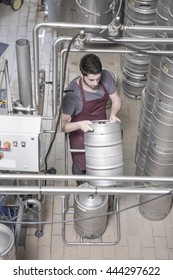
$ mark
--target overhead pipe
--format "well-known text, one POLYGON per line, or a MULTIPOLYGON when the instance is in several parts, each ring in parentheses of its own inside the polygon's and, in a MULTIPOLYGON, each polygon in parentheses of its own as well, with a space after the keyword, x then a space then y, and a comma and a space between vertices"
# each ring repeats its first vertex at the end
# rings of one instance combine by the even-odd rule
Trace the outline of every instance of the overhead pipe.
POLYGON ((172 195, 173 193, 173 188, 168 187, 166 188, 156 187, 156 184, 153 188, 151 187, 118 187, 114 188, 108 187, 102 187, 100 188, 96 187, 92 187, 88 188, 80 186, 80 189, 79 187, 75 187, 69 186, 71 187, 57 186, 30 186, 32 187, 26 186, 20 186, 16 187, 12 186, 8 186, 4 185, 6 186, 0 186, 0 194, 9 194, 13 195, 20 194, 28 194, 26 193, 35 194, 57 194, 61 195, 78 194, 86 194, 95 195, 99 194, 106 195, 126 195, 124 194, 133 195, 139 195, 143 194, 148 195, 172 195))
MULTIPOLYGON (((107 29, 109 27, 106 25, 94 25, 78 24, 64 23, 62 22, 52 23, 48 22, 50 23, 41 23, 35 26, 35 27, 33 30, 33 46, 34 64, 34 90, 35 94, 34 99, 34 104, 36 107, 39 103, 39 40, 38 36, 39 34, 39 30, 42 28, 52 28, 56 29, 61 28, 67 28, 71 29, 73 28, 78 29, 82 29, 87 28, 91 30, 98 30, 102 31, 107 29)), ((57 93, 53 93, 54 95, 57 93)))
POLYGON ((0 174, 0 180, 17 180, 15 179, 22 180, 31 180, 31 181, 35 180, 44 181, 49 180, 53 181, 66 180, 82 180, 86 181, 95 180, 109 180, 119 182, 141 182, 142 188, 141 186, 135 187, 126 187, 122 186, 122 187, 111 188, 103 187, 104 188, 93 187, 88 189, 84 188, 73 187, 67 188, 69 187, 43 186, 33 186, 29 187, 23 186, 10 186, 4 185, 6 186, 0 186, 0 193, 8 193, 15 194, 20 193, 18 194, 25 193, 52 193, 67 194, 71 193, 75 194, 76 193, 95 194, 99 193, 104 194, 147 194, 166 194, 173 191, 173 188, 170 188, 169 184, 173 183, 173 177, 159 177, 137 176, 105 176, 73 175, 68 175, 36 174, 0 174), (142 185, 146 182, 158 182, 159 184, 163 183, 167 183, 167 188, 158 187, 158 190, 156 185, 152 188, 147 188, 142 185))
POLYGON ((25 173, 20 174, 0 173, 0 179, 11 180, 15 179, 24 180, 50 180, 58 181, 63 180, 80 180, 82 177, 84 181, 97 180, 106 180, 104 179, 119 181, 130 182, 173 182, 173 177, 161 177, 135 176, 101 176, 81 175, 64 175, 44 174, 23 174, 25 173))
MULTIPOLYGON (((109 29, 109 25, 98 25, 76 24, 60 22, 54 23, 49 23, 51 22, 47 23, 41 23, 35 26, 33 30, 33 44, 34 66, 34 97, 33 101, 34 103, 34 107, 38 106, 39 102, 39 37, 38 35, 41 28, 53 28, 55 29, 66 28, 73 29, 71 28, 86 30, 84 29, 102 31, 109 29)), ((128 27, 124 26, 119 27, 123 30, 131 29, 132 30, 152 30, 150 31, 157 30, 172 31, 173 29, 172 27, 164 26, 165 27, 157 26, 149 26, 145 27, 137 26, 128 27)), ((56 101, 57 85, 57 83, 54 83, 53 88, 53 97, 54 95, 56 101)), ((123 38, 123 42, 130 42, 131 38, 123 38)), ((54 50, 55 51, 56 44, 58 44, 58 42, 56 42, 53 47, 53 54, 55 55, 54 60, 56 57, 54 50)), ((55 116, 56 110, 58 110, 54 107, 56 106, 56 102, 55 102, 53 110, 54 112, 53 116, 55 116)), ((171 38, 167 39, 168 44, 169 43, 173 43, 173 39, 171 38)), ((134 42, 142 42, 143 39, 139 38, 140 39, 135 39, 136 41, 134 42)), ((158 39, 157 42, 159 42, 164 43, 165 41, 161 39, 158 39)), ((155 42, 154 40, 150 39, 150 43, 155 42)), ((148 52, 149 54, 153 54, 153 52, 148 52)), ((57 74, 55 70, 54 76, 57 74)), ((122 42, 121 40, 120 40, 116 42, 122 42)), ((56 67, 56 64, 54 64, 54 67, 56 67)), ((53 78, 55 82, 55 77, 53 77, 53 78)), ((107 42, 109 42, 108 39, 107 42)), ((172 54, 172 52, 169 53, 172 54)))

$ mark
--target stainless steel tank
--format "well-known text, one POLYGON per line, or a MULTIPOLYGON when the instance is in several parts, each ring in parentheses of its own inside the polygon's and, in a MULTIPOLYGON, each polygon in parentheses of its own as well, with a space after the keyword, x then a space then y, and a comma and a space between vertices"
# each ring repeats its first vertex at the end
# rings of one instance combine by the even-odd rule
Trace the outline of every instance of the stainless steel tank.
MULTIPOLYGON (((122 135, 121 126, 120 122, 111 123, 109 120, 102 120, 98 121, 94 121, 91 126, 93 128, 93 132, 89 132, 85 133, 84 138, 85 147, 86 163, 86 175, 103 176, 120 176, 124 173, 123 169, 124 163, 123 158, 122 139, 122 135)), ((94 186, 110 186, 115 185, 115 182, 108 180, 94 180, 89 183, 94 186)))
POLYGON ((0 259, 3 260, 14 260, 16 259, 15 252, 15 247, 14 234, 12 230, 7 226, 3 224, 0 224, 0 259))
MULTIPOLYGON (((106 228, 107 222, 108 199, 108 195, 98 195, 79 194, 75 196, 74 203, 74 220, 75 218, 74 226, 76 231, 81 237, 93 239, 91 238, 98 238, 103 235, 104 232, 106 228)), ((87 183, 86 183, 82 185, 79 186, 90 187, 87 183)))
POLYGON ((121 8, 120 4, 121 4, 122 1, 112 0, 49 0, 48 3, 48 17, 49 21, 58 22, 84 23, 91 24, 109 24, 114 18, 117 13, 121 8))

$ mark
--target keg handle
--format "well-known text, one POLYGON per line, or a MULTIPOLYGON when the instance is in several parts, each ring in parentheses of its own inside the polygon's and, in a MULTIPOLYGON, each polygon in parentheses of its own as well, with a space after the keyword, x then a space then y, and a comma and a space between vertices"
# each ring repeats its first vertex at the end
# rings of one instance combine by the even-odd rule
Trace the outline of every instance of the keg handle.
POLYGON ((89 194, 88 197, 90 199, 94 199, 96 195, 94 194, 89 194))

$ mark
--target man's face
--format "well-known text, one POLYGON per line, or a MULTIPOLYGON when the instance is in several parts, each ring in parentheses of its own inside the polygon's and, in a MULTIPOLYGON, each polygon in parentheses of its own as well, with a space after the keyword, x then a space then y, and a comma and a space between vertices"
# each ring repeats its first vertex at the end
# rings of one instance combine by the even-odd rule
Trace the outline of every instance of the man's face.
POLYGON ((99 84, 101 77, 101 73, 97 74, 94 74, 82 75, 84 83, 89 87, 92 89, 98 89, 99 84))

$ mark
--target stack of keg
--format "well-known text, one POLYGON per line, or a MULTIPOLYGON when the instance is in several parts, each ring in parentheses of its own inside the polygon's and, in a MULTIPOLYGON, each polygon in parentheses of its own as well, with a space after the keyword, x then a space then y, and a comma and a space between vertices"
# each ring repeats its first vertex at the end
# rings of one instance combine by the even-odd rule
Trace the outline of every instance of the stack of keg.
MULTIPOLYGON (((122 137, 121 124, 119 121, 112 123, 107 120, 102 120, 98 121, 94 121, 92 124, 93 132, 89 132, 85 133, 84 138, 85 145, 86 165, 86 174, 99 177, 104 176, 104 177, 111 176, 122 176, 124 172, 123 169, 124 164, 123 160, 122 137)), ((108 199, 108 195, 85 195, 81 194, 75 196, 74 207, 74 219, 81 219, 75 222, 75 229, 78 234, 82 237, 89 238, 97 238, 101 236, 104 232, 106 228, 107 222, 108 199), (93 217, 96 216, 96 218, 88 219, 89 217, 93 217)), ((116 182, 107 179, 103 180, 93 180, 80 186, 90 188, 95 187, 99 188, 104 187, 115 187, 116 182)))
MULTIPOLYGON (((145 54, 145 50, 149 50, 152 46, 150 42, 138 43, 129 43, 128 47, 139 51, 138 53, 126 54, 122 57, 123 72, 122 83, 122 87, 123 93, 132 98, 141 99, 142 95, 142 89, 146 86, 149 62, 149 55, 145 54), (144 52, 140 53, 141 49, 144 52)), ((126 0, 125 6, 124 17, 124 24, 127 26, 133 26, 138 25, 143 26, 154 25, 155 21, 156 13, 157 0, 136 0, 134 1, 130 0, 126 0)), ((132 31, 126 30, 123 35, 124 36, 131 37, 135 39, 139 39, 150 38, 154 37, 154 33, 150 31, 143 31, 141 36, 141 31, 132 31)))
MULTIPOLYGON (((140 121, 136 150, 137 150, 136 155, 136 175, 140 176, 144 176, 144 168, 149 140, 149 137, 151 128, 151 124, 153 116, 153 108, 155 100, 155 97, 157 89, 157 84, 158 76, 160 68, 160 63, 162 56, 158 55, 152 55, 150 58, 146 88, 143 89, 142 96, 141 108, 140 121)), ((170 0, 159 0, 156 9, 156 16, 155 25, 160 26, 166 26, 168 22, 169 12, 169 6, 170 0)), ((156 43, 152 45, 152 49, 158 51, 158 53, 165 48, 164 44, 156 43)), ((165 32, 161 31, 156 31, 155 37, 162 38, 166 36, 165 32)))
MULTIPOLYGON (((143 108, 142 113, 142 119, 140 127, 136 160, 136 175, 163 177, 168 176, 173 177, 173 99, 172 95, 173 87, 173 58, 157 56, 151 56, 148 79, 142 104, 143 108), (148 125, 146 125, 146 115, 147 117, 148 125)), ((140 203, 142 203, 154 198, 155 199, 145 204, 140 204, 139 209, 140 213, 145 217, 151 220, 159 220, 163 219, 168 215, 172 205, 172 195, 167 195, 160 198, 152 195, 141 195, 139 199, 140 203)), ((168 0, 167 1, 159 0, 158 1, 156 21, 156 25, 170 25, 172 10, 172 1, 168 0)), ((152 48, 159 51, 165 48, 169 49, 171 45, 158 44, 154 44, 152 48)), ((158 31, 156 35, 158 37, 166 37, 166 33, 158 31)), ((156 188, 160 185, 153 183, 146 187, 156 188)))
MULTIPOLYGON (((153 111, 153 118, 151 124, 151 129, 149 137, 149 142, 147 151, 145 164, 144 171, 144 176, 158 176, 165 177, 163 176, 173 177, 173 99, 172 95, 173 85, 173 60, 168 59, 167 57, 163 57, 161 61, 160 69, 158 77, 157 89, 153 111)), ((172 204, 172 195, 167 195, 148 203, 140 205, 139 208, 140 213, 147 218, 153 220, 160 220, 165 218, 169 214, 172 204)), ((140 198, 140 202, 144 202, 154 197, 151 195, 141 195, 140 198)), ((156 183, 151 186, 156 188, 156 183)))

